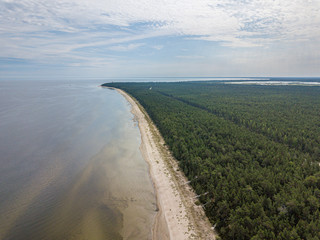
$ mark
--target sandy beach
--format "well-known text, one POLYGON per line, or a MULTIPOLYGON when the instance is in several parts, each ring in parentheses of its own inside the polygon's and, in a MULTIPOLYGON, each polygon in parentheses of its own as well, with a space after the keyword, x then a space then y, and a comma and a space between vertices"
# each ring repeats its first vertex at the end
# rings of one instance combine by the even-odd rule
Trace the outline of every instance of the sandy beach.
POLYGON ((150 176, 153 182, 157 200, 158 211, 155 218, 152 230, 152 239, 156 240, 175 239, 173 240, 194 239, 215 239, 215 234, 210 223, 204 213, 202 207, 195 205, 196 195, 192 189, 187 183, 187 179, 179 169, 177 162, 172 156, 166 147, 160 133, 152 122, 143 108, 136 100, 120 89, 115 89, 121 93, 132 106, 132 111, 139 126, 141 134, 141 144, 140 149, 144 158, 149 165, 150 176))

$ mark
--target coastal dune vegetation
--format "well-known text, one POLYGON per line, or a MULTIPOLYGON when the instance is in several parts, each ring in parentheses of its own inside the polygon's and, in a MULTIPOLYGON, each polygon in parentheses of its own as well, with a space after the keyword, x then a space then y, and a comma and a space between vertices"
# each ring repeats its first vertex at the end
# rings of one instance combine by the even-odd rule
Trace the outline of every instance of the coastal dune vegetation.
POLYGON ((108 83, 103 86, 119 88, 136 98, 145 109, 161 133, 172 154, 178 161, 181 169, 198 195, 197 205, 202 205, 209 219, 222 239, 320 239, 320 94, 320 87, 288 86, 233 85, 220 82, 180 82, 178 83, 108 83))

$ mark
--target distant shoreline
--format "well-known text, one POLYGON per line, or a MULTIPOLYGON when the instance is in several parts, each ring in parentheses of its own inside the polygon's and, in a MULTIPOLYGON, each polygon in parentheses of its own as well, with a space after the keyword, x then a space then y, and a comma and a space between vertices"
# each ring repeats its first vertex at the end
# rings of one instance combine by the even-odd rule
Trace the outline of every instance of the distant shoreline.
POLYGON ((158 212, 155 217, 152 229, 152 239, 156 240, 175 239, 173 240, 196 239, 215 239, 215 234, 210 223, 205 215, 201 206, 196 206, 194 202, 195 194, 190 186, 186 184, 187 180, 183 174, 179 169, 176 161, 165 146, 162 138, 159 132, 141 105, 137 101, 121 89, 107 87, 111 89, 116 89, 119 93, 125 97, 132 107, 131 111, 138 122, 141 135, 141 143, 140 150, 144 158, 149 165, 149 171, 154 187, 157 199, 158 212))

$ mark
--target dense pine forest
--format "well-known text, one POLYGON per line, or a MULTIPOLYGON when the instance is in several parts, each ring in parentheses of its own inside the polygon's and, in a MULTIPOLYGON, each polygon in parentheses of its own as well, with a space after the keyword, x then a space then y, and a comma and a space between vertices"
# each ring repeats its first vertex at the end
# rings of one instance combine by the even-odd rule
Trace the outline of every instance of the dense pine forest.
POLYGON ((173 155, 178 160, 181 167, 197 194, 202 194, 197 203, 203 205, 207 215, 222 239, 314 239, 320 239, 320 86, 282 86, 236 85, 220 82, 181 82, 179 83, 109 83, 104 85, 122 89, 137 99, 146 110, 160 131, 173 155))

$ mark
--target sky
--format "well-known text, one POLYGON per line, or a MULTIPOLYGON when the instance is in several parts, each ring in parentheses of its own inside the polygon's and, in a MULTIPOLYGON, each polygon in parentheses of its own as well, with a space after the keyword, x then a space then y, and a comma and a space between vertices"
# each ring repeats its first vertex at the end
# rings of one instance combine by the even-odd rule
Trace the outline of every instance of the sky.
POLYGON ((0 0, 0 79, 13 79, 88 78, 121 77, 269 77, 274 76, 320 77, 320 0, 0 0))

